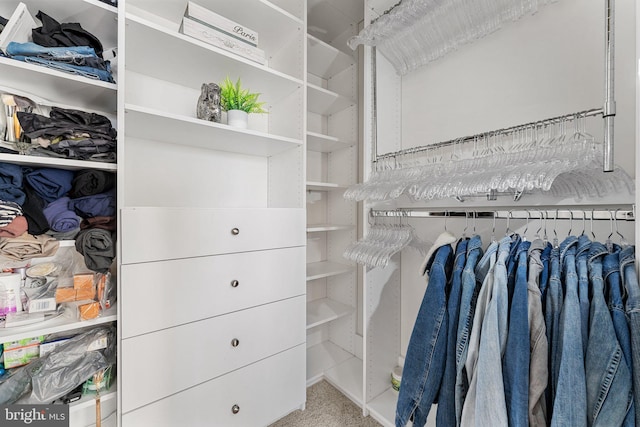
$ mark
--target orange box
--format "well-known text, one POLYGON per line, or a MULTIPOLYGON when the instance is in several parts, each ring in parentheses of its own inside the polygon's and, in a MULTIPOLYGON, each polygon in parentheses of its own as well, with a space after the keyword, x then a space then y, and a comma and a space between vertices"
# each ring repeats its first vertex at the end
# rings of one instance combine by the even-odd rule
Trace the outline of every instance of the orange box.
POLYGON ((80 289, 76 290, 76 295, 75 297, 77 301, 86 300, 91 300, 95 299, 96 293, 95 289, 96 288, 92 287, 88 289, 80 289))
POLYGON ((83 289, 91 289, 94 287, 93 278, 93 274, 78 274, 73 276, 74 289, 78 290, 83 289))
POLYGON ((80 305, 79 304, 78 309, 80 316, 80 320, 88 320, 97 318, 99 314, 100 310, 100 306, 98 302, 91 302, 91 303, 80 305))
POLYGON ((56 289, 55 298, 56 296, 56 303, 72 302, 76 300, 76 290, 71 287, 62 287, 56 289))

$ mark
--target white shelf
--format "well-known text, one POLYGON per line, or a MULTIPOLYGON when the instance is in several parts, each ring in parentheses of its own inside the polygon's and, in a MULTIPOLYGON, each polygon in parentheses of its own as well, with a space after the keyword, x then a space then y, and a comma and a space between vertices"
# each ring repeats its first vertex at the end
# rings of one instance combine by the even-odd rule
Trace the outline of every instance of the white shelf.
POLYGON ((322 232, 333 231, 348 230, 353 228, 353 225, 345 225, 323 224, 308 224, 307 227, 307 233, 322 232))
POLYGON ((15 154, 10 154, 0 153, 0 162, 8 162, 16 164, 25 164, 38 167, 52 167, 70 170, 92 169, 97 170, 111 171, 116 172, 117 168, 117 164, 78 160, 67 159, 63 159, 51 157, 35 156, 15 154))
POLYGON ((112 322, 117 320, 117 309, 115 306, 101 314, 101 316, 95 319, 83 321, 79 321, 62 316, 46 321, 28 325, 10 328, 0 328, 0 342, 5 342, 14 341, 31 337, 69 331, 112 322))
POLYGON ((81 108, 112 113, 116 111, 117 88, 116 84, 81 77, 40 66, 34 65, 4 57, 0 57, 0 74, 2 78, 0 82, 2 89, 11 88, 26 90, 50 101, 56 103, 75 106, 81 108))
POLYGON ((126 115, 126 136, 169 143, 186 145, 223 151, 261 156, 271 156, 302 145, 304 141, 291 138, 272 135, 262 132, 245 129, 234 128, 227 125, 174 114, 127 103, 125 107, 126 115))
POLYGON ((312 132, 307 132, 307 148, 312 151, 319 152, 328 153, 336 151, 350 147, 355 144, 352 142, 347 142, 343 141, 338 138, 318 133, 312 132))
POLYGON ((307 84, 308 111, 322 115, 329 115, 345 109, 355 103, 352 100, 342 95, 313 84, 307 84))
MULTIPOLYGON (((145 75, 200 91, 202 82, 222 82, 226 76, 241 76, 243 86, 262 94, 260 99, 272 105, 289 96, 303 86, 303 81, 299 78, 291 76, 211 45, 169 29, 127 12, 127 36, 126 40, 127 58, 127 69, 145 75), (171 60, 167 62, 167 52, 171 52, 171 60)), ((251 2, 255 5, 263 3, 251 2)), ((235 2, 228 2, 235 6, 235 2)))
POLYGON ((325 379, 359 406, 363 407, 363 364, 362 360, 354 356, 332 368, 325 373, 325 379))
MULTIPOLYGON (((69 409, 70 413, 82 410, 91 407, 95 407, 95 395, 83 395, 81 399, 75 402, 69 403, 69 409)), ((109 390, 100 392, 100 397, 101 403, 109 400, 117 398, 117 385, 115 379, 112 385, 109 390)))
POLYGON ((354 59, 345 53, 317 38, 309 34, 307 36, 308 58, 308 72, 314 75, 327 79, 340 72, 345 70, 355 63, 354 59))
POLYGON ((333 183, 317 182, 311 182, 307 181, 306 184, 307 190, 318 191, 328 191, 345 189, 348 187, 343 185, 333 183))
MULTIPOLYGON (((370 412, 370 415, 384 426, 387 427, 395 427, 395 416, 398 393, 390 387, 386 391, 368 403, 367 406, 370 412)), ((412 426, 412 422, 409 422, 408 426, 412 426)))
POLYGON ((325 341, 307 349, 307 387, 319 381, 323 378, 325 372, 344 362, 353 357, 353 355, 330 341, 325 341))
POLYGON ((323 262, 308 263, 307 266, 306 280, 309 281, 338 275, 348 273, 354 271, 354 267, 348 265, 335 262, 325 261, 321 261, 323 262))
POLYGON ((355 311, 354 307, 326 298, 313 301, 307 303, 307 329, 313 328, 318 326, 348 315, 355 311))

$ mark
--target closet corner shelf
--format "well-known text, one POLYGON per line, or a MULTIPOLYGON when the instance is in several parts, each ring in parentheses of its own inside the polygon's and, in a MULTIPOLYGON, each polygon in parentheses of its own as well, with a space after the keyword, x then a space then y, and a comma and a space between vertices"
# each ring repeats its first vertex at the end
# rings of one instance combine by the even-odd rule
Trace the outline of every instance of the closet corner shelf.
POLYGON ((327 191, 347 189, 347 186, 334 183, 316 182, 307 181, 306 184, 307 190, 316 191, 327 191))
POLYGON ((336 48, 307 33, 308 61, 308 72, 324 79, 328 79, 338 73, 345 70, 355 63, 355 59, 336 48))
POLYGON ((335 92, 328 90, 316 85, 308 83, 307 85, 308 93, 308 111, 322 115, 330 115, 343 110, 356 103, 349 98, 335 92))
POLYGON ((348 397, 355 403, 361 407, 364 405, 363 392, 363 364, 362 360, 354 356, 334 367, 325 373, 326 380, 348 397))
POLYGON ((395 422, 394 424, 398 393, 390 387, 387 390, 369 402, 367 406, 370 412, 370 415, 385 427, 395 427, 395 422))
POLYGON ((324 377, 324 373, 342 363, 353 357, 353 355, 330 341, 324 341, 319 344, 312 346, 307 349, 307 387, 319 381, 324 377))
POLYGON ((221 81, 227 76, 242 76, 243 85, 261 93, 261 98, 271 104, 275 104, 303 86, 302 76, 294 77, 214 46, 152 22, 128 12, 126 16, 127 26, 127 69, 154 78, 199 90, 203 82, 221 81), (173 57, 171 61, 164 61, 167 52, 172 52, 173 57))
POLYGON ((316 300, 307 303, 307 329, 310 329, 348 315, 355 311, 354 307, 326 298, 322 299, 316 300))
MULTIPOLYGON (((86 394, 88 395, 83 395, 81 399, 75 402, 69 404, 69 410, 71 413, 82 410, 88 408, 95 407, 96 400, 94 395, 86 394)), ((100 396, 101 403, 113 399, 117 398, 117 385, 115 380, 113 384, 107 391, 101 391, 100 396)))
MULTIPOLYGON (((64 159, 51 157, 36 156, 15 154, 0 153, 0 162, 8 162, 18 164, 25 164, 37 167, 50 167, 69 170, 94 169, 97 170, 111 171, 115 172, 118 164, 68 159, 64 159)), ((7 144, 12 144, 8 142, 4 142, 7 144)))
POLYGON ((333 231, 348 230, 353 228, 353 225, 346 225, 324 224, 309 224, 307 227, 307 233, 324 232, 329 231, 333 231))
POLYGON ((291 138, 273 135, 257 131, 233 128, 225 124, 210 122, 191 117, 178 115, 131 104, 125 105, 126 119, 126 136, 175 144, 179 144, 222 151, 268 157, 302 145, 304 141, 291 138))
POLYGON ((326 261, 322 261, 320 262, 308 263, 306 266, 306 280, 310 281, 323 278, 335 276, 347 273, 354 271, 354 267, 349 265, 336 262, 326 261))
POLYGON ((2 80, 0 84, 4 87, 20 89, 28 88, 29 92, 36 94, 42 98, 60 103, 98 111, 116 111, 117 103, 117 84, 109 83, 98 80, 93 80, 54 70, 41 66, 35 65, 4 57, 0 57, 0 73, 2 80))
POLYGON ((5 342, 14 341, 31 337, 69 331, 112 322, 117 320, 117 306, 114 306, 102 313, 101 316, 95 319, 84 321, 79 321, 61 316, 51 320, 33 324, 12 328, 0 328, 0 342, 5 342))
POLYGON ((323 134, 314 132, 307 132, 307 148, 312 151, 319 152, 328 153, 351 147, 355 143, 341 140, 338 138, 323 134))

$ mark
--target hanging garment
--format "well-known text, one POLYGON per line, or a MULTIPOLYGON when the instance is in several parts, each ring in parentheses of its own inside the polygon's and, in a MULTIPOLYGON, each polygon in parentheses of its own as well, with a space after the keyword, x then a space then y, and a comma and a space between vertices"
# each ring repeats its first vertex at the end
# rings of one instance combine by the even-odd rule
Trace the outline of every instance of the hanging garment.
POLYGON ((541 256, 544 249, 549 254, 551 246, 538 239, 533 241, 529 249, 529 267, 527 287, 528 295, 528 312, 530 347, 528 406, 529 427, 547 427, 547 414, 545 397, 544 393, 548 384, 548 344, 542 306, 542 294, 540 288, 541 278, 544 266, 541 256))
POLYGON ((547 391, 547 408, 549 417, 553 417, 553 406, 557 388, 560 356, 560 315, 563 304, 563 293, 560 274, 560 252, 558 247, 553 247, 550 252, 549 265, 549 276, 545 301, 545 319, 548 343, 549 343, 549 363, 550 381, 547 391))
POLYGON ((446 358, 445 368, 439 394, 437 400, 438 404, 436 421, 437 425, 448 426, 456 425, 455 398, 456 364, 456 339, 461 297, 462 273, 465 266, 467 249, 468 239, 461 239, 456 246, 453 268, 447 300, 447 312, 448 316, 446 358))
MULTIPOLYGON (((631 347, 631 340, 623 301, 620 277, 619 254, 620 248, 616 247, 614 253, 607 254, 603 261, 603 276, 606 290, 605 294, 608 295, 608 304, 612 319, 615 332, 624 357, 620 362, 619 369, 624 370, 625 364, 629 373, 627 377, 631 377, 632 364, 631 347)), ((635 424, 635 406, 633 403, 633 396, 631 388, 626 399, 627 412, 622 427, 633 427, 635 424)), ((615 397, 624 402, 625 395, 615 397)))
POLYGON ((468 352, 469 340, 472 329, 476 303, 482 282, 477 280, 475 270, 479 260, 483 254, 481 238, 476 235, 471 238, 467 245, 467 257, 464 269, 462 273, 462 286, 460 306, 456 338, 456 374, 454 395, 455 400, 456 426, 460 426, 463 404, 469 386, 465 364, 468 352))
POLYGON ((619 255, 622 285, 627 296, 625 306, 631 338, 632 370, 632 379, 634 399, 636 425, 640 427, 640 292, 637 275, 635 267, 635 246, 629 246, 622 249, 619 255))
POLYGON ((590 330, 585 364, 587 383, 587 413, 590 427, 618 426, 622 425, 627 413, 627 397, 631 389, 631 380, 628 370, 623 362, 624 356, 616 336, 613 321, 608 310, 604 292, 605 290, 603 275, 603 258, 608 252, 604 245, 598 242, 592 242, 588 257, 589 276, 592 287, 592 297, 590 309, 590 330))
POLYGON ((509 426, 516 427, 528 427, 529 423, 529 382, 530 344, 528 310, 528 279, 527 275, 528 253, 531 242, 522 241, 518 246, 513 257, 518 262, 514 264, 514 287, 509 309, 507 341, 503 361, 504 390, 509 426))
POLYGON ((586 358, 589 330, 589 310, 590 306, 589 297, 589 285, 587 260, 591 242, 587 236, 583 234, 578 238, 576 254, 576 266, 578 278, 578 290, 581 319, 581 328, 583 348, 583 354, 586 358))
POLYGON ((446 290, 447 278, 451 270, 452 254, 451 239, 452 235, 445 236, 441 235, 436 242, 440 247, 433 246, 421 268, 420 274, 428 276, 428 283, 409 342, 403 374, 403 381, 399 394, 396 410, 396 427, 404 427, 411 418, 415 427, 423 427, 426 423, 427 417, 439 391, 446 360, 447 327, 448 321, 446 301, 446 290))
POLYGON ((475 405, 477 386, 477 363, 481 339, 482 324, 489 304, 492 291, 494 271, 499 246, 498 242, 492 242, 482 258, 478 263, 475 271, 476 279, 482 282, 482 284, 477 299, 469 341, 467 357, 465 361, 465 368, 467 375, 467 383, 469 384, 466 396, 464 400, 461 415, 460 426, 472 425, 475 418, 475 405))

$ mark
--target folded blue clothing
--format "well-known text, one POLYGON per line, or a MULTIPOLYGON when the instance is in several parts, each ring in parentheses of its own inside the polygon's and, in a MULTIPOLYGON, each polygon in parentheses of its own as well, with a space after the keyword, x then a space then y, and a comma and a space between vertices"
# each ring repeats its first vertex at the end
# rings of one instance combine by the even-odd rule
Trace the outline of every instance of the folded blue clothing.
POLYGON ((95 51, 92 47, 86 46, 51 47, 42 46, 32 42, 21 43, 11 41, 6 48, 6 53, 11 56, 21 55, 22 56, 38 56, 44 58, 66 60, 81 57, 97 57, 95 51))
POLYGON ((23 179, 23 171, 21 167, 17 165, 8 163, 0 163, 0 184, 4 184, 20 188, 22 187, 23 179))
POLYGON ((42 66, 59 71, 81 76, 95 80, 99 80, 111 83, 115 82, 112 76, 111 69, 109 61, 105 61, 105 66, 106 70, 103 70, 87 66, 79 66, 59 61, 46 59, 33 56, 14 55, 10 58, 24 62, 42 66))
POLYGON ((26 198, 26 194, 22 189, 9 184, 0 184, 0 200, 3 200, 17 203, 17 204, 22 206, 25 202, 26 198))
POLYGON ((49 203, 59 199, 67 194, 71 190, 74 173, 66 170, 50 168, 40 168, 26 174, 25 178, 37 194, 44 200, 49 203))
POLYGON ((50 203, 44 208, 43 212, 49 224, 51 230, 58 232, 68 232, 79 227, 81 219, 69 206, 70 198, 68 197, 61 197, 61 198, 50 203))
POLYGON ((94 195, 86 196, 70 200, 70 206, 77 214, 83 218, 88 218, 102 216, 115 216, 116 210, 115 190, 111 190, 107 192, 94 195))

